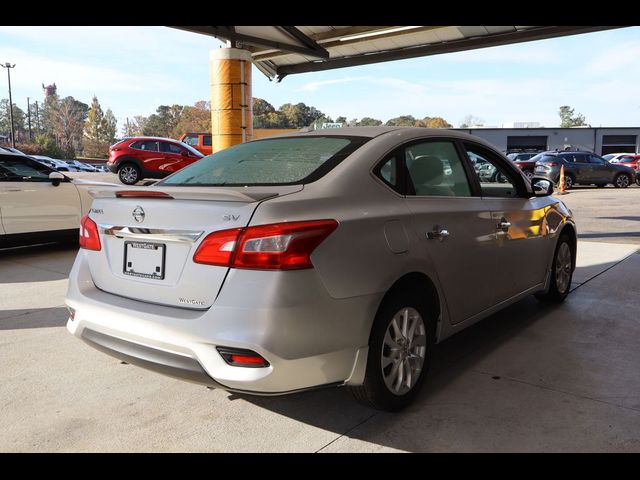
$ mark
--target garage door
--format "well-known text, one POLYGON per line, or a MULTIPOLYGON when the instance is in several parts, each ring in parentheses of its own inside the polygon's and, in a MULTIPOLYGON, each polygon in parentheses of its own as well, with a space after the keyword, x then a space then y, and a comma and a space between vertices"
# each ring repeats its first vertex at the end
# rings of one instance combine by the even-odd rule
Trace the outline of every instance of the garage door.
POLYGON ((507 136, 507 147, 508 153, 528 151, 543 151, 547 150, 547 136, 507 136))
POLYGON ((611 153, 632 153, 636 152, 637 140, 637 135, 603 135, 602 153, 600 154, 605 155, 611 153))

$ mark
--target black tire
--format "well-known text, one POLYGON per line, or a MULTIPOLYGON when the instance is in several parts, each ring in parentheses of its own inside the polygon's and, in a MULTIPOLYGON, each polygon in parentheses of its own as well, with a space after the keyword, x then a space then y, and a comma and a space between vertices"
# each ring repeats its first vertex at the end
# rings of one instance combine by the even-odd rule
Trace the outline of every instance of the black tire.
POLYGON ((137 183, 141 178, 141 173, 139 167, 133 163, 128 162, 120 165, 118 169, 118 177, 121 182, 126 185, 133 185, 137 183))
POLYGON ((526 177, 530 180, 531 180, 534 175, 534 174, 533 170, 524 170, 523 172, 526 177))
MULTIPOLYGON (((356 400, 363 404, 380 410, 391 411, 398 411, 406 407, 415 399, 426 377, 431 361, 432 352, 435 341, 435 320, 423 295, 419 292, 407 288, 407 290, 397 290, 386 298, 377 313, 373 324, 369 342, 369 350, 365 378, 362 386, 348 387, 356 400), (411 308, 418 312, 422 319, 424 328, 425 342, 424 362, 414 385, 406 392, 402 394, 394 394, 385 383, 382 360, 387 349, 384 342, 385 336, 388 330, 392 332, 391 322, 404 308, 411 308)), ((386 368, 393 368, 390 363, 386 368)))
POLYGON ((630 175, 629 175, 625 173, 619 173, 614 179, 613 184, 615 188, 626 188, 631 184, 631 180, 630 175))
POLYGON ((554 257, 551 270, 551 278, 548 292, 544 293, 539 293, 535 295, 538 300, 545 302, 559 303, 563 302, 569 293, 573 274, 573 268, 575 264, 575 252, 572 241, 568 234, 564 233, 559 239, 554 253, 554 257), (568 273, 568 283, 559 287, 557 278, 556 269, 560 252, 564 249, 563 245, 566 245, 570 254, 570 265, 568 273))
POLYGON ((570 174, 565 174, 565 190, 570 190, 575 184, 575 178, 570 174))
POLYGON ((640 172, 638 172, 636 176, 636 183, 639 187, 640 185, 640 172))

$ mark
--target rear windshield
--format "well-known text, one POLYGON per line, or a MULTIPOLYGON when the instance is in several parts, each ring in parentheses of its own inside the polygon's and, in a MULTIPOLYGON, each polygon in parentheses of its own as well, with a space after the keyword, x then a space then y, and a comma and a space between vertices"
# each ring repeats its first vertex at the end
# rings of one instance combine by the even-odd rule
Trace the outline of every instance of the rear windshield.
POLYGON ((158 185, 189 185, 210 186, 278 185, 311 183, 324 175, 369 139, 361 137, 315 136, 294 138, 290 137, 260 140, 237 145, 208 156, 164 179, 158 185))

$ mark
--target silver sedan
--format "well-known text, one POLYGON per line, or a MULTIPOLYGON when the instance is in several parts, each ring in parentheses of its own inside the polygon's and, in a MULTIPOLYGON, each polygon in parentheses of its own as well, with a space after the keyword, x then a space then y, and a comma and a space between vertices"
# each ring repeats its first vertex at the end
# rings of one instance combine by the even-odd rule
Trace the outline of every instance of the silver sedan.
POLYGON ((91 212, 81 220, 80 249, 70 276, 67 303, 71 314, 66 328, 92 346, 125 361, 183 379, 231 391, 273 395, 326 386, 349 386, 356 398, 379 409, 398 410, 411 403, 424 383, 435 344, 532 293, 544 301, 563 301, 569 292, 576 257, 576 228, 569 209, 553 196, 550 181, 533 178, 533 184, 502 154, 479 138, 451 131, 416 128, 368 127, 325 130, 253 141, 210 155, 150 187, 96 188, 91 212), (484 160, 500 172, 499 181, 479 176, 470 158, 484 160))

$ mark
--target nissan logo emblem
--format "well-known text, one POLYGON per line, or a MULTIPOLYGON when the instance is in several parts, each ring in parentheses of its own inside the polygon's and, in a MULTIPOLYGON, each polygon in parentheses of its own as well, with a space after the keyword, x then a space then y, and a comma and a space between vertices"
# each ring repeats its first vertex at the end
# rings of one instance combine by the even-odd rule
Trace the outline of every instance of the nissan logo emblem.
POLYGON ((141 223, 144 221, 145 217, 145 213, 142 207, 141 206, 137 206, 133 211, 132 213, 133 217, 136 221, 136 222, 141 223))

